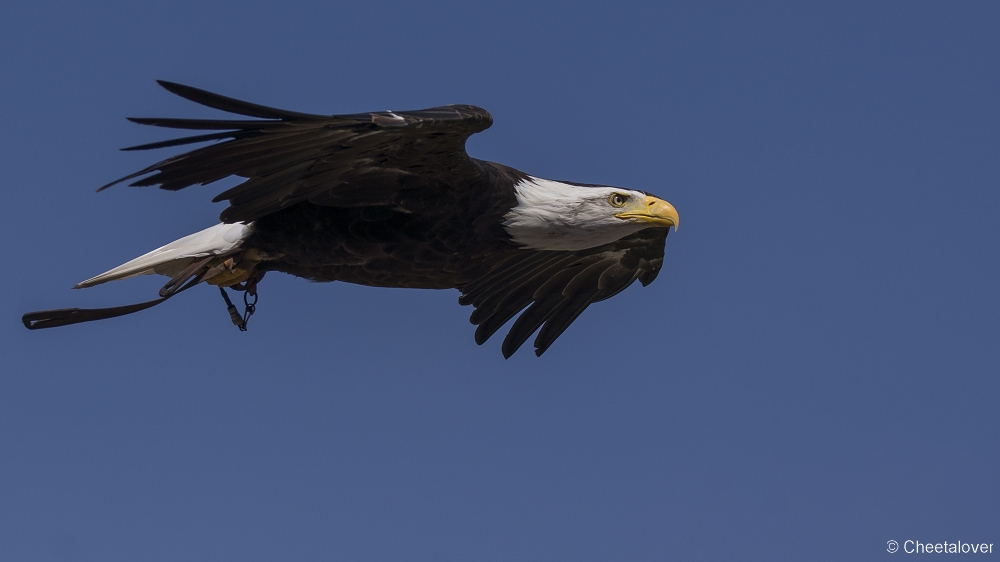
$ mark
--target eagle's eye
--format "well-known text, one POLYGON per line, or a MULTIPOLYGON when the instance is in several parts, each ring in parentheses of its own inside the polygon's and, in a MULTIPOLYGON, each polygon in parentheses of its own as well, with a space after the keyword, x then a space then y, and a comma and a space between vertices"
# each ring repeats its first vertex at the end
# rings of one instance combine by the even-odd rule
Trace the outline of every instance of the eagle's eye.
POLYGON ((628 196, 619 193, 615 193, 610 196, 609 201, 610 204, 615 207, 623 207, 626 203, 628 199, 628 196))

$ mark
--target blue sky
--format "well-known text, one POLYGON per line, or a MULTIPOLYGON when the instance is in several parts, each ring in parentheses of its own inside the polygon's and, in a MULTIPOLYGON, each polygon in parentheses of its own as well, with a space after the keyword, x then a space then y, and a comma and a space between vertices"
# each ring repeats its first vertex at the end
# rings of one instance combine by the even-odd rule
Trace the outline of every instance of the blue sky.
POLYGON ((1000 269, 998 227, 1000 159, 1000 10, 994 3, 581 3, 191 2, 82 4, 13 1, 0 19, 0 166, 3 176, 0 234, 6 242, 0 334, 0 559, 25 561, 210 560, 554 560, 885 559, 887 540, 999 542, 1000 269), (177 193, 120 187, 95 195, 94 188, 148 164, 157 155, 119 152, 116 148, 162 139, 162 133, 125 122, 125 116, 216 116, 157 87, 153 79, 167 79, 295 111, 338 113, 469 103, 488 108, 496 125, 469 141, 469 153, 544 177, 625 186, 657 193, 678 207, 684 227, 668 239, 665 270, 655 283, 591 307, 540 360, 526 350, 504 362, 497 338, 479 348, 456 291, 387 290, 268 276, 249 333, 234 329, 215 290, 196 289, 141 315, 55 330, 28 333, 18 319, 28 309, 117 305, 151 298, 163 281, 147 277, 76 292, 71 285, 217 220, 216 185, 177 193))

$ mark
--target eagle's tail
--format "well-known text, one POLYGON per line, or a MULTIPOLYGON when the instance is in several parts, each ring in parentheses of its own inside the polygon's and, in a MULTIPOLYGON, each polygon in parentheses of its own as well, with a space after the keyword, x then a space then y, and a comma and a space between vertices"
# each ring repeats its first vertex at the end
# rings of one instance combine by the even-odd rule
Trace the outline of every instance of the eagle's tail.
POLYGON ((203 281, 223 287, 236 286, 242 290, 252 290, 261 275, 255 268, 258 259, 255 251, 243 247, 243 243, 250 230, 250 225, 241 223, 231 224, 222 223, 182 238, 134 259, 113 269, 77 284, 74 288, 85 288, 112 281, 147 274, 161 274, 172 278, 159 292, 160 299, 137 304, 101 309, 62 309, 32 312, 23 315, 22 320, 28 329, 48 328, 126 315, 157 305, 178 293, 203 281))
POLYGON ((186 236, 138 257, 115 268, 79 283, 74 288, 85 288, 116 280, 152 273, 175 277, 194 262, 204 257, 225 255, 238 248, 250 228, 243 223, 229 224, 221 223, 202 231, 186 236))

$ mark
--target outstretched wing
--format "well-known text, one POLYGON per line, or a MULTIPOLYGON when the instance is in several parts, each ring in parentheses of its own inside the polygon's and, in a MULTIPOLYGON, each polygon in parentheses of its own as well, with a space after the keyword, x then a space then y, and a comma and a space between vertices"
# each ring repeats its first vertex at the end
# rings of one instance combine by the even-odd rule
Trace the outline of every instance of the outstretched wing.
POLYGON ((144 150, 213 141, 224 141, 171 157, 99 188, 100 191, 121 182, 138 178, 131 186, 156 186, 173 191, 197 184, 204 185, 234 175, 248 180, 216 197, 215 201, 228 200, 231 204, 220 216, 224 222, 250 221, 301 201, 331 206, 388 205, 404 190, 425 189, 438 190, 459 189, 479 172, 478 164, 465 153, 466 138, 489 127, 493 120, 486 110, 470 105, 453 105, 414 111, 383 112, 328 116, 292 112, 245 102, 176 83, 158 81, 166 90, 202 105, 260 120, 209 120, 161 118, 130 118, 135 123, 178 129, 220 131, 131 147, 124 150, 144 150))
POLYGON ((612 297, 626 288, 638 279, 645 287, 657 277, 663 261, 665 241, 668 231, 665 227, 644 230, 608 245, 576 252, 560 251, 521 251, 502 261, 483 277, 464 287, 459 302, 463 305, 473 304, 476 308, 469 320, 478 326, 475 334, 476 342, 481 345, 520 311, 525 310, 513 324, 502 345, 502 354, 508 359, 541 326, 534 343, 536 355, 540 356, 590 304, 612 297))

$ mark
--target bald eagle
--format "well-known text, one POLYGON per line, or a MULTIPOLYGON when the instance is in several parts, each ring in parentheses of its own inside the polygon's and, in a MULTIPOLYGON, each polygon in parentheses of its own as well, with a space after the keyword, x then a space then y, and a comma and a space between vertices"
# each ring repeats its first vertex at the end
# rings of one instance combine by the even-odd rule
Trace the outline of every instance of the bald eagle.
POLYGON ((167 91, 204 106, 256 119, 130 118, 134 123, 207 133, 131 147, 124 150, 144 150, 219 141, 161 161, 97 189, 134 179, 130 185, 175 190, 236 176, 247 179, 213 199, 229 201, 218 225, 185 237, 76 285, 80 288, 154 272, 171 277, 156 300, 106 309, 61 309, 24 314, 23 323, 33 330, 125 315, 157 305, 181 291, 203 282, 220 287, 234 322, 244 330, 253 302, 241 317, 225 289, 256 299, 258 283, 267 271, 278 271, 321 282, 340 281, 370 286, 460 290, 459 304, 474 306, 470 321, 476 326, 475 342, 482 344, 521 311, 502 344, 503 357, 510 357, 536 330, 535 353, 540 356, 590 304, 616 295, 637 280, 648 286, 661 270, 668 231, 680 223, 674 206, 648 193, 616 187, 541 179, 503 165, 471 158, 464 149, 468 138, 493 124, 489 112, 471 105, 453 105, 413 111, 391 111, 331 116, 299 113, 249 103, 180 84, 159 81, 167 91))

